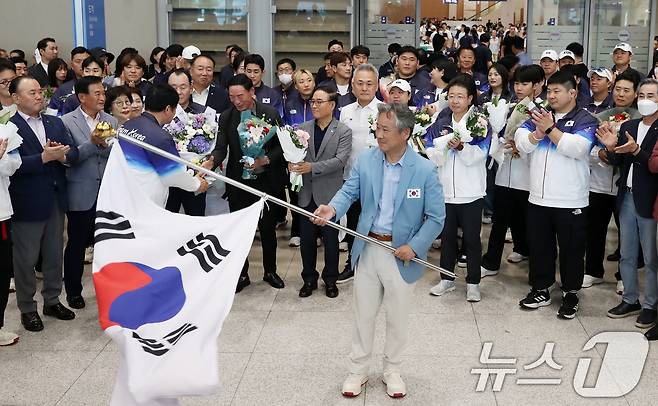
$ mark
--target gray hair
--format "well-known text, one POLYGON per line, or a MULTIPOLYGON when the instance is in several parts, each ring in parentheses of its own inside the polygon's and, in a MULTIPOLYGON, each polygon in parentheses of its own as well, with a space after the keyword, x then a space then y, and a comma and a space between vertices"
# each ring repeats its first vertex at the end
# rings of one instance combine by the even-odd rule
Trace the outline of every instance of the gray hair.
POLYGON ((354 73, 353 78, 359 72, 365 71, 370 72, 374 74, 377 79, 379 76, 377 68, 373 65, 369 63, 359 65, 354 71, 354 73))
POLYGON ((393 113, 395 117, 395 122, 397 130, 401 133, 406 129, 410 130, 409 136, 412 132, 415 124, 415 118, 414 114, 408 106, 404 104, 400 103, 379 103, 377 107, 379 114, 386 114, 393 113))

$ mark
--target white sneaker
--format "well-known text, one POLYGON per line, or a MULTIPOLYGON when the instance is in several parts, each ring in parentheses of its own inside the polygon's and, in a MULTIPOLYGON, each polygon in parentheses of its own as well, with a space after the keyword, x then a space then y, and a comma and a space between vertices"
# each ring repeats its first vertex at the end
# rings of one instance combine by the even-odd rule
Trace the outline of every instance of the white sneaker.
POLYGON ((510 263, 519 263, 523 261, 528 259, 528 257, 520 254, 516 252, 512 252, 507 258, 507 261, 510 263))
POLYGON ((322 240, 321 238, 317 238, 316 245, 318 247, 320 247, 322 244, 322 240))
POLYGON ((512 235, 510 230, 508 229, 505 236, 505 243, 512 243, 513 241, 512 235))
POLYGON ((430 294, 434 296, 441 296, 447 293, 451 292, 455 290, 455 283, 454 281, 446 280, 441 280, 439 283, 430 289, 430 294))
POLYGON ((289 247, 299 247, 301 243, 301 241, 300 237, 291 237, 289 241, 289 247))
POLYGON ((350 373, 343 383, 341 391, 342 395, 348 397, 357 397, 361 392, 363 387, 368 380, 368 376, 364 374, 356 374, 350 373))
POLYGON ((490 216, 483 216, 482 219, 482 224, 492 224, 492 217, 490 216))
POLYGON ((393 398, 403 398, 406 394, 406 386, 399 373, 393 372, 383 374, 382 381, 387 387, 386 391, 389 396, 393 398))
POLYGON ((494 276, 498 274, 500 272, 497 270, 489 270, 481 266, 481 278, 483 278, 489 276, 494 276))
POLYGON ((348 243, 346 242, 340 242, 339 245, 339 251, 342 252, 347 252, 349 248, 348 243))
POLYGON ((590 275, 585 274, 583 279, 582 288, 588 288, 596 284, 600 284, 603 283, 603 278, 600 278, 594 277, 590 275))
POLYGON ((466 298, 468 302, 478 302, 481 300, 481 296, 479 286, 479 284, 467 284, 467 289, 466 298))
POLYGON ((436 239, 431 243, 432 248, 436 249, 440 249, 441 247, 441 241, 440 239, 436 239))
POLYGON ((0 330, 0 346, 9 346, 14 344, 18 342, 19 338, 17 334, 3 330, 0 330))
POLYGON ((618 295, 622 295, 624 291, 624 285, 622 280, 618 280, 620 281, 617 281, 616 288, 615 290, 618 295))
POLYGON ((9 293, 13 293, 17 290, 15 290, 15 285, 14 278, 11 278, 10 280, 9 293))
POLYGON ((86 248, 85 252, 84 263, 87 264, 91 264, 93 261, 93 254, 94 250, 93 246, 86 248))

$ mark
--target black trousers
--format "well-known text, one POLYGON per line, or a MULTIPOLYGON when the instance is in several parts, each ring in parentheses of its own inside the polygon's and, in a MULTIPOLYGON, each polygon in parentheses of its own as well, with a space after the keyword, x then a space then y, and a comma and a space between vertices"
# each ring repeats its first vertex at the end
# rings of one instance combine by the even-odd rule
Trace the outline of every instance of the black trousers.
POLYGON ((495 186, 494 209, 492 218, 493 222, 490 234, 486 253, 482 258, 482 266, 487 269, 492 270, 498 270, 500 267, 505 241, 505 236, 508 228, 511 228, 512 236, 514 243, 514 252, 528 257, 529 251, 526 232, 527 210, 529 192, 500 186, 495 186))
POLYGON ((68 239, 66 247, 64 251, 64 280, 65 290, 68 298, 75 296, 81 296, 82 292, 82 279, 84 268, 85 249, 93 243, 95 219, 96 208, 95 205, 90 209, 85 211, 73 211, 67 212, 67 231, 68 239))
POLYGON ((9 219, 4 221, 0 221, 0 328, 4 327, 4 314, 8 301, 10 282, 12 274, 12 261, 11 224, 9 219))
POLYGON ((205 216, 206 200, 206 193, 201 193, 197 195, 193 192, 186 191, 179 188, 169 187, 169 193, 165 208, 169 211, 179 213, 182 204, 185 214, 193 216, 205 216))
POLYGON ((558 246, 559 248, 559 261, 562 290, 566 292, 579 290, 582 285, 584 274, 584 258, 587 242, 587 224, 588 208, 556 208, 540 206, 529 203, 528 210, 528 239, 530 251, 529 260, 529 281, 532 289, 547 289, 555 283, 555 261, 558 256, 558 246))
MULTIPOLYGON (((286 197, 286 189, 280 190, 273 196, 282 200, 287 201, 296 206, 298 206, 298 193, 290 190, 288 184, 286 197)), ((295 237, 300 237, 300 214, 295 212, 291 212, 291 227, 290 238, 295 237)), ((276 222, 278 223, 286 221, 287 214, 288 210, 286 207, 276 205, 275 212, 276 222)))
MULTIPOLYGON (((589 203, 587 219, 588 220, 587 231, 587 243, 585 265, 585 274, 602 279, 604 275, 604 267, 605 249, 609 222, 611 217, 616 210, 616 196, 599 193, 590 192, 589 197, 589 203)), ((622 279, 618 270, 615 275, 618 280, 622 279)))
MULTIPOLYGON (((324 261, 325 265, 322 272, 322 279, 326 284, 335 283, 338 275, 338 262, 339 258, 338 239, 338 230, 331 227, 320 227, 315 225, 307 218, 302 216, 300 223, 300 230, 301 244, 300 249, 303 267, 301 275, 305 282, 317 282, 319 275, 316 269, 317 255, 318 248, 315 240, 321 235, 324 243, 324 261)), ((312 199, 310 203, 305 209, 310 212, 314 212, 318 206, 312 199)))
MULTIPOLYGON (((300 225, 302 216, 298 213, 291 211, 291 230, 290 237, 300 237, 300 225)), ((298 206, 298 193, 288 189, 289 200, 292 205, 298 206)))
MULTIPOLYGON (((466 282, 470 284, 479 284, 481 277, 481 269, 480 271, 482 251, 480 238, 482 211, 483 211, 484 199, 481 198, 472 202, 463 204, 456 204, 446 203, 446 217, 444 227, 442 234, 442 242, 440 262, 440 266, 446 270, 453 271, 457 259, 459 254, 457 233, 460 226, 462 228, 463 236, 463 246, 467 259, 467 271, 466 282)), ((441 279, 453 280, 454 278, 449 277, 442 274, 441 279)))
MULTIPOLYGON (((351 205, 346 214, 347 220, 347 227, 352 230, 356 230, 358 225, 359 218, 361 210, 360 200, 357 200, 351 205)), ((348 255, 345 266, 345 269, 351 269, 351 252, 355 237, 349 234, 347 234, 344 239, 348 244, 348 255)), ((336 219, 337 222, 341 219, 336 219)))
MULTIPOLYGON (((276 226, 275 211, 276 205, 272 203, 265 203, 258 225, 262 249, 262 262, 265 274, 270 273, 276 273, 276 256, 277 240, 275 226, 276 226)), ((232 187, 231 193, 228 194, 229 209, 231 213, 247 207, 259 200, 259 197, 232 187)), ((261 177, 253 180, 241 180, 242 183, 270 194, 271 189, 261 177)), ((248 258, 245 261, 241 274, 242 278, 248 276, 249 263, 248 258)))

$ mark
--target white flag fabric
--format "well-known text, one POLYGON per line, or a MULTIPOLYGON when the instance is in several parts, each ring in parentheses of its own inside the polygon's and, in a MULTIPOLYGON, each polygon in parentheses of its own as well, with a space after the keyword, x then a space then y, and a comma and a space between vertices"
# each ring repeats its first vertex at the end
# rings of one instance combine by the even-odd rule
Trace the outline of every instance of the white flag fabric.
POLYGON ((124 406, 137 405, 176 405, 178 396, 211 394, 217 390, 219 385, 217 339, 223 322, 233 303, 235 287, 243 265, 252 244, 263 200, 243 210, 233 213, 207 217, 193 217, 167 211, 156 205, 137 185, 134 172, 129 169, 119 143, 115 143, 102 182, 97 205, 93 270, 101 326, 118 346, 121 354, 119 370, 111 404, 124 406))

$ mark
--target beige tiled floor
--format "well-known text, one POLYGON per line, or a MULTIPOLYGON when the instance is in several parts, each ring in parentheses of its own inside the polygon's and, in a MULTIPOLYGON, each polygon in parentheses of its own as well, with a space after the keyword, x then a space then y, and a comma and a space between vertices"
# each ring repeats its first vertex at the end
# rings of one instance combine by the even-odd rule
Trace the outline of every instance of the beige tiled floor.
MULTIPOLYGON (((559 292, 553 292, 554 305, 534 312, 521 312, 516 302, 527 293, 527 263, 519 265, 504 264, 500 275, 482 281, 483 302, 470 304, 466 302, 463 278, 454 293, 442 298, 431 297, 427 290, 438 281, 438 274, 428 271, 415 287, 410 323, 410 339, 403 368, 409 394, 404 400, 392 400, 386 396, 380 375, 384 336, 384 315, 380 313, 376 331, 375 356, 365 392, 357 399, 343 399, 338 390, 345 375, 352 327, 351 284, 341 285, 339 298, 325 298, 321 289, 309 298, 301 299, 297 294, 301 283, 299 250, 287 248, 286 232, 279 235, 279 271, 288 286, 278 291, 261 282, 260 249, 257 241, 252 252, 252 284, 237 296, 219 339, 221 388, 214 396, 182 399, 183 405, 384 405, 397 403, 411 405, 572 405, 576 404, 651 405, 658 403, 658 352, 652 343, 641 381, 635 389, 624 397, 615 399, 587 399, 579 396, 571 385, 579 356, 592 357, 593 385, 605 347, 584 353, 581 349, 590 336, 602 331, 637 331, 632 319, 612 320, 605 317, 605 311, 620 301, 614 290, 612 273, 615 264, 607 263, 606 283, 582 291, 579 315, 572 321, 558 320, 555 315, 559 302, 559 292), (485 392, 475 392, 478 376, 471 374, 471 369, 484 367, 478 362, 483 342, 493 342, 492 356, 517 358, 518 377, 558 377, 563 380, 559 386, 519 386, 514 376, 508 376, 500 392, 492 392, 490 381, 485 392), (522 367, 539 358, 546 342, 555 342, 554 360, 565 367, 558 372, 543 365, 532 375, 522 367)), ((90 277, 85 274, 85 294, 89 307, 77 313, 75 321, 67 322, 44 318, 45 331, 31 334, 21 328, 13 295, 8 306, 6 328, 21 333, 19 345, 0 349, 0 405, 103 405, 109 403, 118 357, 116 348, 98 327, 96 307, 90 277)), ((438 261, 440 251, 432 250, 431 261, 438 261)), ((483 231, 483 242, 489 233, 486 226, 483 231)), ((506 245, 506 256, 512 246, 506 245)))

